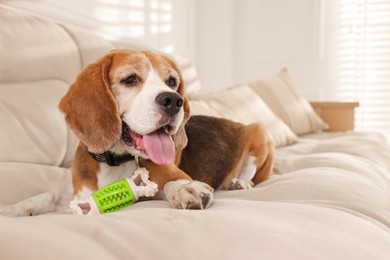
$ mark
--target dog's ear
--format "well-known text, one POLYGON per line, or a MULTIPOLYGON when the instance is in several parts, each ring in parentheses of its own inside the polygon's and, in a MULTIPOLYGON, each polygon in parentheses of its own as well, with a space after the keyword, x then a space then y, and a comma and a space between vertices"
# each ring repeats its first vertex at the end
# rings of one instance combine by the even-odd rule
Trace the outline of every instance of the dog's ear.
POLYGON ((175 145, 176 152, 175 163, 178 165, 180 161, 181 157, 181 152, 186 146, 188 141, 185 129, 185 125, 188 120, 190 116, 190 107, 189 102, 186 96, 185 95, 185 88, 183 79, 179 70, 180 84, 178 89, 178 93, 183 97, 183 101, 184 117, 182 122, 177 132, 173 137, 173 138, 175 145))
POLYGON ((101 153, 109 149, 119 140, 121 133, 121 121, 118 109, 117 104, 111 91, 109 76, 109 72, 113 57, 115 53, 111 52, 102 58, 86 67, 78 76, 76 80, 70 87, 67 93, 61 100, 59 106, 60 110, 64 113, 66 121, 69 127, 88 148, 89 151, 95 153, 101 153))
POLYGON ((188 101, 186 97, 184 97, 184 104, 183 102, 184 110, 184 118, 179 128, 176 133, 173 137, 173 140, 175 144, 175 148, 178 152, 184 149, 187 145, 187 140, 188 142, 187 135, 185 129, 185 124, 186 124, 189 117, 189 112, 190 114, 188 101))

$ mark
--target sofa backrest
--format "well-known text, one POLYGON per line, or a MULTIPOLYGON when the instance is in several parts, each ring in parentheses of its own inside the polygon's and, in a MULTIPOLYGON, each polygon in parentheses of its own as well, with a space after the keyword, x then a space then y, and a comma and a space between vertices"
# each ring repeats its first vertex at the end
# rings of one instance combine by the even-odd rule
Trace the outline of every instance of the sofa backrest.
POLYGON ((82 68, 111 50, 117 48, 141 48, 139 44, 112 42, 88 32, 68 26, 61 25, 18 11, 10 10, 0 7, 0 148, 0 162, 19 162, 69 167, 71 163, 78 141, 68 128, 61 113, 58 109, 59 101, 82 68))

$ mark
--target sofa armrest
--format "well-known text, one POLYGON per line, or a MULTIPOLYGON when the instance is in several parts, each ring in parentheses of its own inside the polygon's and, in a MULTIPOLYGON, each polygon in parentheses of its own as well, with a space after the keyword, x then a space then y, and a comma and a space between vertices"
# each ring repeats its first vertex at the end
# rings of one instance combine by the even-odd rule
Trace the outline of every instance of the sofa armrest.
POLYGON ((355 108, 359 106, 359 102, 310 102, 313 108, 317 113, 330 127, 326 130, 331 132, 338 131, 346 131, 354 129, 354 116, 355 108))

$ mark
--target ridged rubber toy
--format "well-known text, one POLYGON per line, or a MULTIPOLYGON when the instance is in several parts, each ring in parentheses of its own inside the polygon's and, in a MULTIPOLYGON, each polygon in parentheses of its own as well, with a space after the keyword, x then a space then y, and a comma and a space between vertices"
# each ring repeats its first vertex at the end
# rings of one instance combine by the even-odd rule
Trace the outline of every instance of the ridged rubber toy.
POLYGON ((98 190, 92 194, 88 200, 83 200, 75 199, 71 201, 69 207, 73 214, 84 215, 84 214, 91 215, 100 214, 119 211, 133 204, 142 196, 149 197, 154 196, 157 191, 158 191, 157 184, 148 180, 149 176, 149 172, 144 168, 138 168, 131 178, 124 178, 110 184, 98 190), (142 181, 142 185, 137 186, 133 180, 139 176, 140 176, 142 181))

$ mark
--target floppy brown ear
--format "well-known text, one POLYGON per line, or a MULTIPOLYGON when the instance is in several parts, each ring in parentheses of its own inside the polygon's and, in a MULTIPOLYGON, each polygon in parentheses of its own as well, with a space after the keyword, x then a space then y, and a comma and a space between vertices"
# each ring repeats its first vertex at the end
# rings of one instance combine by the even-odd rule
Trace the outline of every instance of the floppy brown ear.
POLYGON ((173 140, 175 144, 176 155, 175 158, 175 165, 179 165, 181 157, 181 152, 186 146, 188 141, 185 129, 185 125, 188 120, 190 116, 190 107, 189 102, 187 98, 184 93, 184 81, 179 71, 180 80, 180 84, 178 89, 178 93, 183 97, 183 101, 184 117, 182 122, 177 132, 173 137, 173 140))
POLYGON ((60 110, 64 113, 66 121, 69 127, 88 148, 89 151, 95 153, 101 153, 108 150, 119 140, 121 133, 121 121, 118 109, 117 104, 111 91, 109 76, 108 75, 114 53, 110 53, 97 61, 87 66, 78 76, 76 80, 70 87, 67 93, 61 100, 59 106, 60 110))
POLYGON ((185 148, 187 144, 188 139, 185 130, 185 124, 187 121, 190 115, 190 107, 189 102, 186 96, 185 95, 185 86, 183 78, 181 72, 178 67, 176 63, 170 58, 166 56, 162 55, 172 66, 178 73, 179 75, 179 85, 177 91, 183 98, 183 102, 184 116, 183 120, 177 132, 173 137, 174 142, 177 156, 175 161, 179 161, 180 159, 181 150, 185 148))
POLYGON ((186 97, 184 97, 184 103, 183 103, 185 114, 184 118, 177 132, 173 137, 174 142, 176 151, 178 151, 184 149, 187 144, 187 136, 185 130, 185 125, 189 117, 189 105, 188 101, 186 97))

